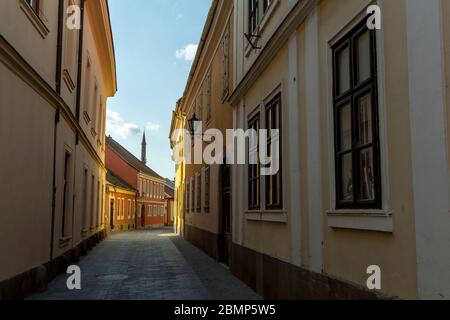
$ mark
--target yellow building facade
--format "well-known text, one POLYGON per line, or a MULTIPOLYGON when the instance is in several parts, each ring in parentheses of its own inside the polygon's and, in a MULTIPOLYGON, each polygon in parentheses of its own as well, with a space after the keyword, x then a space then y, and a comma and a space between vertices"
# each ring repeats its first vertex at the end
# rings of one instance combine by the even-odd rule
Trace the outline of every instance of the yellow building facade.
MULTIPOLYGON (((249 165, 230 166, 231 228, 230 269, 265 298, 322 298, 326 299, 396 297, 407 299, 450 299, 449 209, 449 113, 450 45, 449 2, 437 0, 427 1, 303 0, 235 1, 232 5, 213 0, 212 8, 230 6, 231 40, 230 93, 223 104, 232 106, 231 117, 227 108, 213 118, 236 129, 278 129, 280 134, 280 169, 276 175, 268 177, 259 174, 249 165), (379 271, 381 284, 374 289, 370 286, 371 269, 379 271), (379 29, 367 23, 373 18, 381 23, 379 29)), ((187 164, 178 167, 176 185, 182 189, 177 195, 178 212, 186 225, 220 234, 222 193, 215 189, 219 205, 218 212, 186 214, 185 205, 191 206, 194 196, 183 187, 194 184, 193 179, 201 167, 187 164)), ((192 116, 194 94, 191 89, 203 73, 201 66, 212 61, 201 45, 187 88, 175 114, 175 127, 186 127, 192 116)), ((193 239, 185 233, 192 228, 180 225, 186 237, 210 254, 201 236, 193 239)), ((220 23, 210 23, 210 16, 204 30, 215 30, 220 23)), ((223 34, 213 34, 211 42, 219 42, 223 34)), ((216 97, 211 104, 222 103, 221 97, 216 97)), ((222 182, 215 180, 217 189, 222 182)))
POLYGON ((87 0, 41 1, 15 0, 0 2, 0 147, 2 151, 0 174, 2 181, 9 181, 1 186, 1 203, 0 232, 2 239, 0 254, 4 257, 0 266, 0 298, 12 298, 23 297, 37 290, 44 290, 48 282, 71 261, 75 261, 104 236, 104 211, 106 175, 105 160, 105 128, 107 99, 117 91, 114 49, 107 1, 87 0))
MULTIPOLYGON (((202 125, 203 130, 216 129, 224 135, 226 130, 233 128, 232 109, 227 100, 231 92, 233 71, 232 66, 233 42, 233 3, 229 1, 213 1, 207 19, 196 56, 183 97, 178 101, 173 117, 170 135, 172 146, 186 143, 185 138, 178 130, 184 129, 190 132, 189 122, 196 118, 202 125)), ((220 164, 189 164, 184 161, 176 164, 175 207, 175 230, 215 258, 221 260, 228 260, 227 243, 231 243, 229 224, 231 217, 231 212, 221 212, 221 182, 222 172, 228 168, 220 164)), ((189 157, 184 149, 179 153, 194 162, 193 153, 189 157)), ((225 149, 217 151, 217 156, 225 157, 225 149)), ((192 144, 195 138, 204 139, 191 133, 192 144)), ((201 147, 207 147, 208 143, 203 143, 201 147)))

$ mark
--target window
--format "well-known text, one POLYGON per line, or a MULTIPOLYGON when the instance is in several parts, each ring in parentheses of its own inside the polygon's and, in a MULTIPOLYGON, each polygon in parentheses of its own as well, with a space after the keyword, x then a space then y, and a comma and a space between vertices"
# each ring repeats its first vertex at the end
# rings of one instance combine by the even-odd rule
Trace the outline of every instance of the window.
POLYGON ((98 119, 96 118, 98 117, 97 112, 98 98, 99 100, 98 91, 98 87, 97 80, 95 80, 94 89, 91 103, 93 104, 90 107, 90 115, 92 115, 92 128, 91 128, 93 136, 97 136, 97 132, 95 132, 95 130, 97 122, 98 119))
POLYGON ((82 211, 83 209, 83 226, 84 230, 83 231, 87 229, 88 217, 87 199, 88 193, 87 195, 88 181, 88 170, 86 169, 84 169, 83 180, 83 195, 82 202, 83 206, 82 211))
POLYGON ((201 212, 202 202, 201 203, 202 197, 201 198, 202 190, 201 191, 202 184, 202 174, 200 173, 196 178, 196 186, 197 190, 196 193, 197 198, 196 199, 196 212, 200 213, 201 212))
POLYGON ((206 85, 206 119, 207 123, 211 120, 212 114, 211 114, 212 90, 212 84, 211 71, 210 69, 207 76, 206 85))
POLYGON ((91 121, 90 115, 89 113, 89 109, 91 101, 90 102, 91 96, 91 77, 92 69, 91 62, 89 57, 88 55, 87 59, 85 76, 84 83, 84 117, 87 124, 91 121))
POLYGON ((222 77, 222 99, 225 99, 229 92, 229 30, 228 25, 222 41, 222 51, 223 49, 222 56, 223 73, 222 77))
POLYGON ((334 124, 335 140, 336 189, 337 208, 356 209, 360 208, 373 209, 381 209, 381 177, 379 143, 376 61, 376 45, 375 32, 367 29, 365 20, 333 47, 333 66, 334 84, 333 93, 335 126, 334 124))
POLYGON ((69 190, 69 184, 70 184, 69 180, 70 172, 69 174, 70 168, 70 160, 71 156, 70 154, 66 152, 65 155, 64 165, 63 190, 62 215, 61 236, 63 239, 66 235, 66 216, 68 208, 69 190))
POLYGON ((131 217, 132 205, 131 200, 128 200, 128 210, 127 215, 129 220, 131 217))
MULTIPOLYGON (((248 206, 250 210, 256 210, 260 208, 260 164, 253 164, 249 160, 248 171, 248 206)), ((258 132, 260 128, 260 117, 258 113, 249 120, 248 129, 258 132)), ((255 137, 256 141, 253 142, 249 147, 249 153, 253 159, 260 159, 258 154, 259 150, 258 141, 258 137, 255 137)))
POLYGON ((199 121, 202 121, 203 117, 203 94, 204 93, 200 92, 198 97, 197 98, 197 116, 199 121))
POLYGON ((248 206, 249 210, 257 210, 261 209, 261 201, 264 205, 264 210, 278 210, 283 208, 283 192, 282 169, 282 152, 279 152, 279 158, 277 159, 279 164, 279 169, 275 175, 268 175, 261 179, 261 166, 259 163, 260 143, 259 138, 259 130, 263 128, 267 129, 267 140, 266 151, 268 157, 274 158, 271 153, 272 146, 276 141, 279 145, 279 150, 281 150, 281 138, 280 134, 282 130, 281 103, 281 94, 279 94, 263 107, 263 111, 264 119, 262 126, 259 112, 249 120, 248 129, 254 131, 250 137, 249 148, 248 183, 248 206), (264 188, 264 199, 261 195, 261 184, 264 188), (278 135, 274 134, 273 130, 279 130, 278 135), (255 132, 258 134, 254 136, 255 132))
MULTIPOLYGON (((281 168, 282 158, 282 152, 279 152, 279 158, 280 170, 274 175, 269 175, 265 177, 265 199, 266 209, 282 209, 282 172, 281 168)), ((272 140, 272 130, 279 130, 281 133, 281 96, 279 93, 265 108, 265 127, 268 131, 267 152, 269 157, 271 157, 271 149, 273 141, 272 140)), ((281 151, 281 141, 278 141, 280 149, 281 151)))
POLYGON ((153 209, 153 216, 157 216, 157 206, 154 206, 153 209))
POLYGON ((104 223, 105 216, 104 209, 104 200, 105 190, 105 186, 103 183, 102 185, 101 195, 100 206, 101 224, 103 227, 104 223))
POLYGON ((161 199, 165 198, 164 197, 164 187, 162 184, 160 187, 161 192, 160 190, 161 194, 161 199))
POLYGON ((100 217, 100 185, 100 181, 97 181, 97 191, 96 202, 97 200, 96 207, 96 227, 99 227, 100 217))
POLYGON ((26 1, 37 15, 39 15, 40 8, 41 4, 41 0, 26 0, 26 1))
POLYGON ((160 207, 160 216, 164 216, 164 208, 162 207, 160 207))
POLYGON ((257 31, 257 28, 259 24, 259 0, 249 0, 249 34, 251 35, 255 35, 257 31))
POLYGON ((190 194, 191 196, 190 189, 190 184, 191 183, 187 182, 186 187, 186 213, 189 214, 190 212, 190 194))
POLYGON ((90 190, 91 194, 90 209, 90 219, 91 225, 90 223, 91 230, 95 225, 95 219, 94 212, 95 206, 94 208, 95 194, 94 190, 95 186, 95 177, 93 174, 91 177, 91 186, 90 190))
POLYGON ((210 209, 210 168, 208 165, 205 169, 205 196, 204 211, 208 213, 210 209))

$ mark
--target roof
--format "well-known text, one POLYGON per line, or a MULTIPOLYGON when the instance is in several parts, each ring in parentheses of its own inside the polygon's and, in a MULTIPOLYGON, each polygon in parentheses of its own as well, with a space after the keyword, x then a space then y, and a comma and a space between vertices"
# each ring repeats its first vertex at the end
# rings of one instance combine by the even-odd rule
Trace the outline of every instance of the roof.
POLYGON ((131 190, 135 192, 136 192, 136 189, 135 189, 129 184, 117 175, 111 171, 108 170, 106 178, 107 181, 113 185, 121 188, 131 190))
POLYGON ((126 149, 117 142, 110 136, 106 136, 106 144, 118 155, 126 162, 138 171, 154 178, 162 180, 166 180, 158 174, 153 170, 146 165, 132 154, 126 149))
POLYGON ((172 199, 174 198, 174 194, 175 186, 174 181, 171 180, 166 178, 165 187, 165 192, 166 196, 164 197, 172 199))
POLYGON ((165 191, 165 198, 173 199, 174 197, 174 189, 171 188, 166 185, 165 188, 164 193, 165 191))
POLYGON ((175 185, 174 181, 166 178, 166 180, 165 185, 170 188, 174 190, 175 189, 175 185))

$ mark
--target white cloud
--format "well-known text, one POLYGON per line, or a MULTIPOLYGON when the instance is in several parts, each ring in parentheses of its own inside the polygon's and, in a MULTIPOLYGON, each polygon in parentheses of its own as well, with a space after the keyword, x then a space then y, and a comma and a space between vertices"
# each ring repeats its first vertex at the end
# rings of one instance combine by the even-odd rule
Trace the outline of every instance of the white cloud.
POLYGON ((192 62, 195 58, 196 53, 198 48, 198 45, 196 44, 189 44, 183 48, 176 51, 176 58, 178 59, 187 61, 192 62))
POLYGON ((146 129, 151 132, 156 132, 160 130, 161 128, 162 127, 158 124, 155 124, 150 122, 148 123, 147 124, 146 129))
POLYGON ((107 133, 112 133, 117 135, 124 139, 126 139, 132 136, 139 134, 141 131, 137 125, 132 123, 126 122, 119 113, 107 109, 107 116, 106 114, 107 122, 106 129, 107 133))

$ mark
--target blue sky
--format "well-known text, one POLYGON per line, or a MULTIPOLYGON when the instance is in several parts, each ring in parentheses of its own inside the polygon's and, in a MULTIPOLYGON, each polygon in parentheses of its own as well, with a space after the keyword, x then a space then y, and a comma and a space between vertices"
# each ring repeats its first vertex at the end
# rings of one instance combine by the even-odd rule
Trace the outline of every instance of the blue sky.
POLYGON ((143 129, 146 128, 148 165, 165 177, 172 179, 174 175, 174 165, 172 161, 168 138, 172 113, 177 100, 182 96, 195 52, 211 2, 207 0, 109 0, 111 18, 115 45, 118 83, 118 91, 115 97, 109 100, 107 116, 107 133, 138 157, 140 157, 141 143, 143 129))

